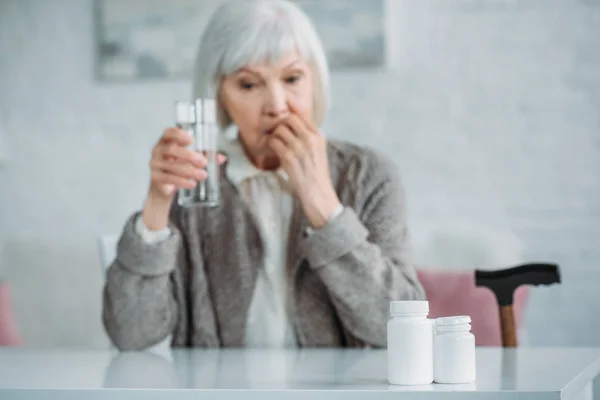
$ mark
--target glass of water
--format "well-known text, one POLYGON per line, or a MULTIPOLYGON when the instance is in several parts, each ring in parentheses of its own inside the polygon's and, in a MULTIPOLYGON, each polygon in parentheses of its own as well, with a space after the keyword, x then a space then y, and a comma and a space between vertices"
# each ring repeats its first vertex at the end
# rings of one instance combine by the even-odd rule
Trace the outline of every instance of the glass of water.
POLYGON ((180 189, 178 195, 178 204, 183 207, 191 207, 196 206, 215 207, 220 205, 220 189, 217 139, 218 135, 218 128, 216 122, 216 103, 214 99, 197 99, 193 102, 179 101, 175 103, 176 124, 178 128, 183 130, 193 137, 194 142, 187 148, 203 153, 206 159, 205 169, 208 177, 203 181, 198 182, 193 189, 180 189))

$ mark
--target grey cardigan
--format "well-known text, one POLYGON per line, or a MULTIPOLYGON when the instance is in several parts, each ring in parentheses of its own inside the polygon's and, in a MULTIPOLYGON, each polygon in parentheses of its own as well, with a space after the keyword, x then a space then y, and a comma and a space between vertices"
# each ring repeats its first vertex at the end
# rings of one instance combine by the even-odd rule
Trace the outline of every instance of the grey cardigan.
MULTIPOLYGON (((403 192, 396 166, 374 150, 330 139, 327 148, 332 183, 345 210, 326 226, 307 235, 308 222, 298 201, 294 200, 288 243, 287 271, 289 308, 299 347, 385 346, 389 304, 391 300, 424 299, 424 292, 412 264, 409 237, 406 225, 403 192)), ((172 346, 239 347, 244 345, 246 317, 263 251, 257 223, 233 185, 224 175, 225 164, 221 171, 222 204, 217 208, 183 208, 173 205, 169 224, 173 233, 165 241, 152 245, 145 244, 136 232, 134 224, 138 211, 127 221, 118 244, 116 259, 107 271, 103 300, 103 323, 113 343, 120 349, 142 349, 158 343, 172 333, 172 346)))

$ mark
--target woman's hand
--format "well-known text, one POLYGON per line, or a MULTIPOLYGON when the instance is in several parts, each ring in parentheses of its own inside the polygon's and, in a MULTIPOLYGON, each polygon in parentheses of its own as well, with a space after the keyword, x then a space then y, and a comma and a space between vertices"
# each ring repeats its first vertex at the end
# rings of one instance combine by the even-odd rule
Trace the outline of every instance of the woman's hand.
POLYGON ((331 182, 326 147, 326 140, 317 128, 310 122, 303 119, 294 112, 288 117, 283 120, 274 131, 269 142, 270 146, 279 158, 283 169, 288 174, 294 195, 301 201, 303 209, 313 228, 318 229, 325 225, 329 218, 340 204, 339 200, 331 182))
MULTIPOLYGON (((142 216, 144 224, 151 230, 160 230, 167 226, 170 207, 175 194, 181 188, 190 189, 194 188, 198 182, 206 179, 207 174, 204 168, 206 164, 206 157, 198 152, 185 148, 193 143, 193 137, 184 131, 176 128, 167 128, 158 142, 153 149, 150 163, 151 173, 151 181, 142 216)), ((219 154, 219 162, 223 163, 224 157, 219 154)))

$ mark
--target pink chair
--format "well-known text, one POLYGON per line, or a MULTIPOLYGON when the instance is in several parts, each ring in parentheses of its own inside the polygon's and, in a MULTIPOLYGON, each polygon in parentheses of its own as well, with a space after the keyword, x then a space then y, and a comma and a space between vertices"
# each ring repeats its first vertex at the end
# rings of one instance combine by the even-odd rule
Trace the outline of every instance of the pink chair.
MULTIPOLYGON (((427 269, 417 269, 418 276, 426 292, 427 297, 430 303, 430 318, 455 315, 470 315, 472 322, 472 331, 475 336, 477 346, 502 346, 499 309, 495 295, 488 289, 475 286, 475 276, 474 271, 441 270, 427 269)), ((513 309, 517 333, 521 324, 523 311, 526 303, 527 295, 527 287, 523 286, 515 291, 513 309)))
POLYGON ((22 344, 22 340, 18 332, 12 309, 12 305, 10 293, 10 287, 5 283, 0 283, 0 346, 17 346, 22 344))

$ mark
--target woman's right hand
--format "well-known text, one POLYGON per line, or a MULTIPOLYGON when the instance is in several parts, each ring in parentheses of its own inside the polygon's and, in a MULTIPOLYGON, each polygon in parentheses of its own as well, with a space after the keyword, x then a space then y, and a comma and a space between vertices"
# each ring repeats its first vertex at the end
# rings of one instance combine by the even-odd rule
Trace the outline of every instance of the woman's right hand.
MULTIPOLYGON (((165 130, 161 138, 152 150, 152 157, 150 162, 151 174, 151 180, 145 206, 142 212, 143 221, 147 228, 154 231, 161 230, 167 226, 171 204, 177 190, 182 188, 191 189, 195 187, 198 182, 206 179, 206 172, 204 168, 206 164, 206 159, 201 153, 185 148, 193 143, 193 138, 183 130, 172 127, 165 130)), ((219 154, 219 163, 224 162, 224 158, 219 154)))

